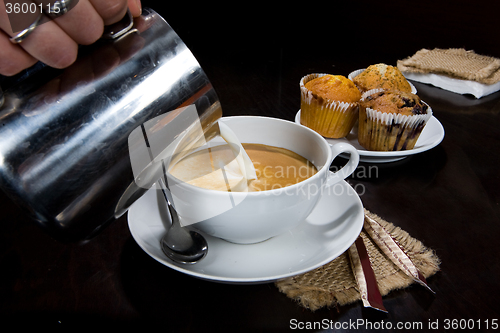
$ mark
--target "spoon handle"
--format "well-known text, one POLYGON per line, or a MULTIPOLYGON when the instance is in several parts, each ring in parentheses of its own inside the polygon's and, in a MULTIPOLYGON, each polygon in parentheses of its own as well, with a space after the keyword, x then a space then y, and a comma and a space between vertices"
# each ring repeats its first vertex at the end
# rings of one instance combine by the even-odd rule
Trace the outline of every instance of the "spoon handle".
POLYGON ((164 180, 164 177, 166 180, 165 167, 163 160, 162 159, 163 173, 163 177, 160 177, 158 181, 159 184, 166 201, 171 216, 172 224, 172 225, 177 224, 181 225, 180 224, 180 219, 178 214, 173 205, 173 202, 170 191, 164 180))

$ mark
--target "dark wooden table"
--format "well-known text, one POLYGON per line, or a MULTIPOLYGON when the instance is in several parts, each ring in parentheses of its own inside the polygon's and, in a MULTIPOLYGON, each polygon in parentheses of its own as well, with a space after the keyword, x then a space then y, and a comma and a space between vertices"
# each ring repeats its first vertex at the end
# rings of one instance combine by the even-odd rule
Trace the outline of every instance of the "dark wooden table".
MULTIPOLYGON (((360 302, 347 306, 310 312, 280 293, 273 283, 257 285, 229 285, 204 281, 185 275, 159 264, 140 249, 129 233, 126 215, 114 222, 94 238, 85 242, 65 244, 53 239, 26 218, 24 213, 2 195, 0 199, 0 318, 2 325, 20 328, 30 324, 39 327, 151 328, 161 324, 165 332, 293 331, 292 322, 324 324, 315 331, 363 331, 366 323, 379 324, 379 331, 387 331, 387 324, 421 325, 426 332, 430 323, 438 323, 440 332, 448 325, 467 324, 476 331, 500 325, 499 285, 500 219, 500 93, 477 99, 452 93, 427 85, 415 83, 420 96, 432 106, 436 118, 443 124, 446 134, 442 143, 433 149, 398 162, 377 165, 377 172, 366 175, 355 172, 348 182, 364 187, 361 199, 366 208, 407 231, 435 251, 442 261, 441 271, 428 280, 435 296, 418 285, 392 292, 383 299, 389 314, 363 308, 360 302), (334 330, 336 323, 346 329, 334 330)), ((347 75, 353 70, 380 62, 393 64, 423 48, 463 47, 480 53, 499 57, 497 12, 491 3, 456 1, 450 7, 428 1, 414 3, 408 8, 405 2, 388 2, 373 4, 363 1, 330 8, 306 8, 312 4, 274 9, 233 4, 234 9, 206 3, 196 8, 189 4, 164 5, 150 1, 143 1, 144 5, 154 8, 172 25, 196 55, 217 90, 226 116, 247 114, 269 116, 292 120, 300 106, 298 82, 303 75, 318 72, 347 75)))

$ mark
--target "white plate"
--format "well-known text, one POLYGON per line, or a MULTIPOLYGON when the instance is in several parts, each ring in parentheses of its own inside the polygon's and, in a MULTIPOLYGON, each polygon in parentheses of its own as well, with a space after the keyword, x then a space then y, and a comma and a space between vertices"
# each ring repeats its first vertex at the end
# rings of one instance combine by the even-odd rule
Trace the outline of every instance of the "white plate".
POLYGON ((206 257, 195 265, 184 265, 173 262, 162 253, 159 241, 166 231, 160 217, 157 192, 154 187, 145 193, 138 201, 133 204, 128 213, 128 222, 131 233, 136 242, 146 253, 159 262, 175 270, 195 277, 212 281, 235 284, 246 284, 265 283, 307 272, 328 263, 346 251, 358 236, 362 228, 364 219, 364 210, 360 199, 355 190, 344 181, 325 189, 325 193, 309 217, 295 228, 288 232, 260 243, 249 245, 235 244, 206 235, 209 251, 206 257))
MULTIPOLYGON (((352 81, 354 77, 355 77, 364 71, 366 69, 359 69, 352 72, 348 75, 348 78, 352 81)), ((411 92, 414 94, 417 94, 417 90, 415 86, 409 81, 407 82, 409 83, 411 88, 411 92)))
MULTIPOLYGON (((438 145, 443 140, 445 133, 443 126, 434 116, 431 116, 419 137, 413 149, 398 151, 371 151, 367 150, 360 145, 357 138, 357 125, 355 125, 353 129, 345 138, 336 139, 324 138, 331 144, 339 142, 347 142, 356 148, 360 156, 360 161, 371 163, 386 163, 401 160, 411 155, 417 154, 431 149, 438 145)), ((300 110, 296 113, 295 122, 300 124, 300 110)))

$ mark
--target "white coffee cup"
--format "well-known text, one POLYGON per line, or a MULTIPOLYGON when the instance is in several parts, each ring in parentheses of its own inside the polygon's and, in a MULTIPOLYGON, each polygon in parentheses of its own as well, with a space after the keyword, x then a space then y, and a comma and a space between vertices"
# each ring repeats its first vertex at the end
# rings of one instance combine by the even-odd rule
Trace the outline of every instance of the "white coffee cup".
POLYGON ((275 118, 251 116, 237 116, 233 117, 224 117, 219 120, 230 127, 242 143, 255 143, 285 148, 291 150, 312 162, 318 170, 316 174, 306 180, 290 186, 266 191, 252 192, 224 192, 197 187, 179 180, 167 173, 167 181, 171 190, 175 207, 181 218, 181 224, 191 226, 205 233, 234 243, 249 244, 260 242, 283 233, 295 227, 310 214, 326 189, 349 176, 356 168, 359 162, 359 155, 354 147, 346 143, 329 144, 322 136, 307 127, 288 121, 275 118), (331 172, 329 168, 334 158, 342 153, 349 153, 350 157, 346 165, 336 172, 331 172))

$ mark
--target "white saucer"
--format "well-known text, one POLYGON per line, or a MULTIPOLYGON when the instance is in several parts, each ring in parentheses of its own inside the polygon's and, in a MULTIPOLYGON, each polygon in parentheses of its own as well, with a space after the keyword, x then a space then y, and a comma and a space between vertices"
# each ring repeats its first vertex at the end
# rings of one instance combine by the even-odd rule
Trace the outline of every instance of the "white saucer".
MULTIPOLYGON (((354 77, 355 77, 364 71, 366 69, 362 68, 364 69, 359 69, 352 72, 348 75, 348 78, 352 81, 354 77)), ((409 81, 408 82, 411 88, 411 92, 414 94, 417 94, 417 90, 415 86, 409 81)))
POLYGON ((361 200, 353 188, 343 180, 325 190, 324 194, 316 207, 308 218, 289 232, 260 243, 249 245, 235 244, 206 235, 209 251, 206 257, 195 265, 184 265, 173 262, 163 254, 160 248, 160 239, 166 231, 160 217, 157 192, 154 186, 129 208, 128 217, 129 229, 136 242, 146 253, 159 262, 177 271, 199 278, 218 282, 236 284, 248 284, 265 283, 304 273, 326 264, 346 251, 356 239, 361 231, 364 219, 364 211, 361 200))
MULTIPOLYGON (((357 124, 353 129, 345 138, 336 139, 324 138, 331 144, 339 142, 347 142, 356 148, 360 156, 360 161, 371 163, 386 163, 401 160, 411 155, 417 154, 431 149, 438 145, 443 140, 445 133, 443 126, 434 116, 431 116, 419 137, 413 149, 398 151, 371 151, 367 150, 360 145, 357 138, 357 124)), ((300 110, 296 113, 295 122, 300 124, 300 110)))

